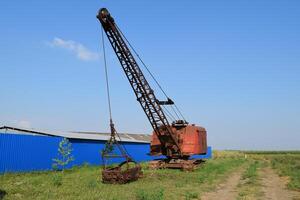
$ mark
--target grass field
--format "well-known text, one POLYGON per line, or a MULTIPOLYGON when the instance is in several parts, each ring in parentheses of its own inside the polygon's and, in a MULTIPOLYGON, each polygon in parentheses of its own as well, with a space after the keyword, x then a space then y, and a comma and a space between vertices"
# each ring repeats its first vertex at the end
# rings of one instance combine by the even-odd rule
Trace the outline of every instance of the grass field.
POLYGON ((253 160, 249 161, 246 169, 242 175, 240 181, 238 185, 239 192, 238 195, 238 199, 257 199, 262 195, 262 191, 260 189, 260 185, 261 187, 258 177, 258 168, 263 167, 261 166, 265 163, 262 161, 254 160, 252 161, 253 160))
POLYGON ((271 160, 271 166, 278 171, 279 175, 284 176, 288 176, 289 178, 288 188, 296 190, 300 190, 300 154, 295 154, 291 155, 287 155, 289 156, 283 155, 269 155, 265 157, 270 160, 271 160))
POLYGON ((147 168, 147 164, 143 164, 144 173, 144 177, 137 181, 123 185, 109 185, 101 183, 101 168, 94 166, 85 166, 73 168, 63 172, 50 172, 6 174, 0 176, 0 186, 1 194, 4 199, 103 199, 107 200, 120 199, 153 200, 172 199, 176 200, 199 199, 207 192, 215 190, 218 184, 223 182, 234 172, 240 169, 244 169, 238 185, 238 199, 249 199, 254 198, 262 194, 259 188, 260 186, 257 170, 268 165, 273 167, 280 175, 290 177, 288 185, 289 189, 294 190, 300 190, 299 178, 300 176, 300 154, 257 154, 251 153, 246 155, 242 152, 214 152, 214 159, 209 160, 196 170, 192 172, 184 172, 177 170, 163 169, 165 170, 151 170, 147 168))

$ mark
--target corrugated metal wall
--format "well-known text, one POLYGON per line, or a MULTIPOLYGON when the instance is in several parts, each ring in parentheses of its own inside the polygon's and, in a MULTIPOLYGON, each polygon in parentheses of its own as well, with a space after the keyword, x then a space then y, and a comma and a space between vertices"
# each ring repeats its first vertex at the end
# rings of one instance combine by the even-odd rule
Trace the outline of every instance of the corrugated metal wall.
MULTIPOLYGON (((41 136, 6 134, 0 134, 0 173, 10 172, 25 171, 48 170, 52 169, 52 159, 57 157, 58 144, 62 139, 61 137, 41 136)), ((72 145, 73 151, 72 153, 75 159, 69 167, 75 165, 80 165, 84 163, 88 163, 94 165, 100 165, 101 163, 100 151, 104 148, 105 141, 70 139, 72 145)), ((124 142, 125 147, 129 153, 138 162, 154 159, 152 157, 147 155, 150 147, 148 143, 132 143, 124 142)), ((211 158, 211 149, 209 146, 207 155, 196 156, 198 158, 211 158)))
POLYGON ((0 134, 0 172, 15 171, 23 171, 44 170, 51 169, 52 162, 52 158, 56 158, 58 144, 62 138, 57 137, 37 136, 26 135, 4 134, 0 134))

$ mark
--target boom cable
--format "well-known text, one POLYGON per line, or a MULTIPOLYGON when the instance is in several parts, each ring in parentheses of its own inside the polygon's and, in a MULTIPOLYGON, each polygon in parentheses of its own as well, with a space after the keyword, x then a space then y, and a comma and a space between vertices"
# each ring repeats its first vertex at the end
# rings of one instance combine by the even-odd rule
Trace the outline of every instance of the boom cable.
POLYGON ((162 106, 163 110, 167 112, 165 114, 173 121, 177 120, 176 119, 172 114, 173 113, 169 113, 171 112, 164 106, 162 106))
POLYGON ((136 55, 142 64, 145 68, 156 83, 165 96, 167 99, 168 97, 168 96, 165 91, 164 91, 162 87, 156 79, 152 73, 140 57, 139 55, 133 47, 129 41, 125 36, 118 26, 115 23, 115 27, 116 26, 118 30, 124 38, 133 51, 136 55))
MULTIPOLYGON (((154 76, 153 74, 141 58, 137 52, 126 37, 117 25, 116 23, 115 25, 116 27, 123 37, 133 51, 144 67, 147 71, 158 86, 159 88, 167 99, 169 98, 165 91, 164 91, 162 87, 154 76)), ((186 121, 185 118, 182 113, 176 105, 174 101, 174 105, 175 109, 174 109, 172 104, 171 107, 173 111, 178 118, 179 120, 180 118, 176 111, 176 109, 184 121, 186 121)))
POLYGON ((175 103, 174 102, 174 106, 177 110, 181 116, 184 120, 185 122, 186 120, 181 112, 175 103))
POLYGON ((106 86, 107 94, 108 104, 109 110, 110 122, 112 122, 112 118, 111 103, 110 96, 109 83, 108 76, 107 63, 106 58, 105 47, 104 36, 103 32, 104 32, 102 27, 101 26, 102 42, 103 54, 104 62, 105 72, 106 86))
MULTIPOLYGON (((104 65, 105 71, 106 87, 108 103, 109 110, 110 124, 111 126, 115 126, 113 125, 112 114, 111 104, 110 93, 109 80, 108 75, 108 71, 106 58, 105 47, 104 35, 103 33, 104 31, 102 26, 101 26, 102 44, 103 51, 104 65)), ((127 157, 125 158, 131 160, 131 156, 127 150, 125 146, 121 145, 121 147, 118 143, 118 141, 116 141, 118 147, 121 153, 127 157)), ((120 143, 122 143, 122 140, 120 136, 117 132, 115 128, 113 129, 114 133, 117 137, 118 138, 120 143)))
POLYGON ((171 104, 171 108, 177 117, 179 120, 180 118, 173 106, 171 104))

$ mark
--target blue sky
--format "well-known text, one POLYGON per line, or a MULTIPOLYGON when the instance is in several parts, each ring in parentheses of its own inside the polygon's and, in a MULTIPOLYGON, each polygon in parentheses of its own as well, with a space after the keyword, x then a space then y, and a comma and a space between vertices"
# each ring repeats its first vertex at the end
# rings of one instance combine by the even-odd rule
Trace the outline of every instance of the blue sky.
MULTIPOLYGON (((0 47, 0 80, 1 100, 0 125, 11 125, 38 129, 67 130, 108 131, 108 117, 101 41, 101 27, 95 16, 99 8, 107 6, 120 27, 168 93, 181 109, 189 122, 201 125, 207 129, 209 144, 218 149, 300 149, 300 1, 296 0, 208 1, 60 1, 31 1, 1 0, 0 5, 0 24, 1 28, 0 47)), ((140 107, 114 54, 107 42, 107 51, 114 121, 119 132, 150 133, 151 127, 140 107)), ((157 91, 159 98, 163 96, 157 91)))

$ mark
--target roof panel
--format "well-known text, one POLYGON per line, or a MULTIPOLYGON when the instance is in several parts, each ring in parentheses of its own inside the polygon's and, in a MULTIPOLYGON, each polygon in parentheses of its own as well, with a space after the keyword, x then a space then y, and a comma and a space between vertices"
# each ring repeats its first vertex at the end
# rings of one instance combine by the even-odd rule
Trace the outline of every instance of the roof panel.
MULTIPOLYGON (((39 131, 31 129, 25 129, 13 127, 5 126, 1 127, 0 128, 0 132, 2 133, 21 134, 38 135, 51 136, 55 136, 64 137, 72 139, 77 139, 96 140, 102 140, 107 141, 110 137, 110 133, 92 132, 81 132, 53 131, 39 131)), ((119 133, 122 142, 126 142, 147 143, 151 142, 150 141, 151 137, 150 135, 142 134, 137 134, 119 133)))

